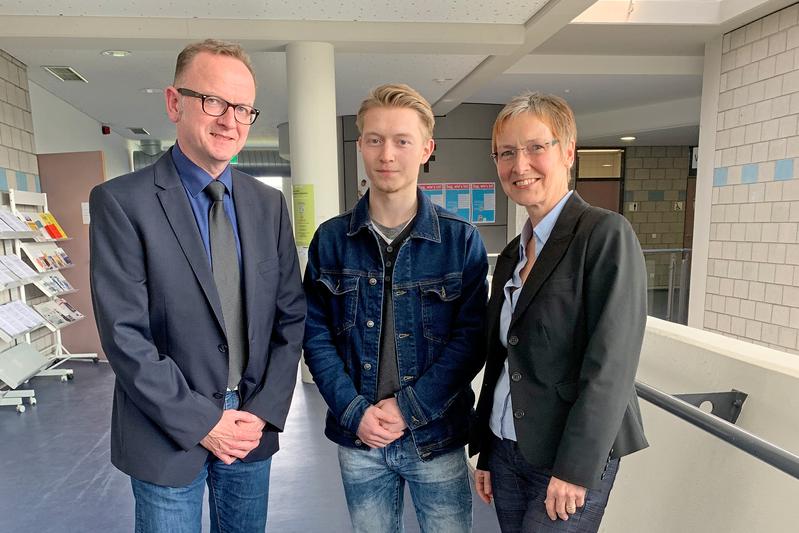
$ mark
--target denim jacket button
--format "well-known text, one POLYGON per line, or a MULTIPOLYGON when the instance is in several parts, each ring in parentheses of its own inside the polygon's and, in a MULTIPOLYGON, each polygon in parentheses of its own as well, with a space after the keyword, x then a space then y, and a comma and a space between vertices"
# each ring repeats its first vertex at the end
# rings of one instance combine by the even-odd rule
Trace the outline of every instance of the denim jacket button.
POLYGON ((373 286, 376 285, 377 281, 376 278, 372 277, 369 280, 369 284, 373 286))
POLYGON ((371 370, 372 366, 370 363, 364 363, 363 365, 363 369, 369 371, 367 370, 371 370))
POLYGON ((386 247, 386 251, 390 253, 393 252, 393 246, 389 245, 386 247))
POLYGON ((356 439, 354 442, 355 446, 360 446, 362 445, 362 441, 360 439, 356 439))
POLYGON ((375 324, 373 320, 369 320, 366 322, 366 326, 369 328, 373 328, 375 324))

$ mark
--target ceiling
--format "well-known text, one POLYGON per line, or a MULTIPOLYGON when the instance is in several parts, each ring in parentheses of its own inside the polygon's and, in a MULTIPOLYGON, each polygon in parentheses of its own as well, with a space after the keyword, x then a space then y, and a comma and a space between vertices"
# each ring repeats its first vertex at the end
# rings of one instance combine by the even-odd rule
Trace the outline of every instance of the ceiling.
MULTIPOLYGON (((399 80, 415 87, 430 100, 438 114, 444 114, 462 102, 502 103, 526 88, 561 94, 572 104, 580 122, 585 115, 594 124, 602 124, 627 108, 637 109, 638 125, 625 121, 626 131, 658 144, 693 144, 697 141, 704 43, 755 11, 777 10, 784 3, 776 0, 638 0, 630 1, 604 0, 451 0, 447 2, 375 0, 366 4, 317 0, 228 0, 223 10, 216 0, 140 0, 136 2, 84 0, 19 0, 0 4, 0 47, 28 66, 28 79, 129 139, 144 138, 130 133, 128 127, 144 127, 156 139, 172 139, 175 133, 164 112, 162 94, 144 94, 141 89, 165 87, 171 83, 176 55, 185 44, 208 36, 240 41, 253 58, 259 86, 256 106, 263 111, 250 136, 254 144, 276 144, 278 124, 288 121, 285 44, 298 41, 325 41, 335 45, 337 115, 353 114, 371 86, 399 80), (646 109, 662 109, 670 100, 695 109, 695 123, 676 123, 646 109), (62 83, 42 69, 43 65, 72 65, 89 83, 62 83), (116 59, 99 54, 106 49, 130 50, 130 56, 116 59)), ((614 144, 615 130, 610 126, 606 134, 592 126, 590 143, 614 144)))

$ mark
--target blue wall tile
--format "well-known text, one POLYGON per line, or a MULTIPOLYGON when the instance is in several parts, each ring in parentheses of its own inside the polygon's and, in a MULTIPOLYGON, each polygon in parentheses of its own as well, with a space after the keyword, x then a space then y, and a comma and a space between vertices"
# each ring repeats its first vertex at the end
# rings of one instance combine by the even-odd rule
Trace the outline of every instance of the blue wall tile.
POLYGON ((664 191, 649 191, 648 193, 648 197, 649 201, 663 201, 664 199, 664 191))
POLYGON ((624 200, 625 202, 629 202, 633 201, 633 198, 634 196, 632 191, 625 191, 624 196, 624 200))
POLYGON ((759 166, 756 162, 752 164, 743 165, 741 176, 741 183, 749 184, 758 182, 758 176, 759 166))
POLYGON ((719 168, 714 168, 713 186, 723 186, 727 184, 728 172, 728 167, 721 167, 719 168))
POLYGON ((41 193, 41 187, 40 178, 38 175, 34 175, 35 185, 35 189, 37 193, 41 193))
POLYGON ((776 161, 775 167, 775 180, 788 180, 794 178, 794 159, 783 159, 776 161))
POLYGON ((16 190, 27 191, 28 189, 28 183, 27 176, 25 173, 17 171, 16 174, 16 190))
POLYGON ((0 168, 0 190, 4 191, 8 191, 9 189, 7 177, 6 173, 6 169, 0 168))

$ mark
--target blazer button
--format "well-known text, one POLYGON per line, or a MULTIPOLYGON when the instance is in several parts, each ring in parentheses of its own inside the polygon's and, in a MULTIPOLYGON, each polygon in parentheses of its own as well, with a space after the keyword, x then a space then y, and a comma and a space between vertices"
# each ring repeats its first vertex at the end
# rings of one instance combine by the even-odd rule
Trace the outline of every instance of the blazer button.
POLYGON ((514 416, 516 419, 520 419, 524 417, 526 415, 525 414, 524 410, 520 409, 516 409, 514 412, 514 416))
POLYGON ((508 344, 515 346, 518 344, 519 340, 517 336, 513 335, 508 338, 508 344))
POLYGON ((366 323, 366 326, 369 328, 373 328, 375 324, 376 323, 372 320, 368 320, 366 323))
POLYGON ((220 399, 224 398, 225 395, 224 394, 219 392, 216 392, 212 394, 215 399, 220 399))
POLYGON ((377 281, 376 278, 373 277, 369 279, 369 284, 373 286, 376 285, 377 281))
POLYGON ((513 372, 511 376, 512 381, 517 382, 519 382, 522 378, 522 377, 521 373, 517 372, 513 372))
POLYGON ((222 353, 227 353, 228 351, 228 346, 225 344, 222 344, 218 345, 218 350, 222 353))
POLYGON ((369 371, 367 370, 371 370, 372 366, 370 363, 364 363, 363 365, 363 369, 369 371))

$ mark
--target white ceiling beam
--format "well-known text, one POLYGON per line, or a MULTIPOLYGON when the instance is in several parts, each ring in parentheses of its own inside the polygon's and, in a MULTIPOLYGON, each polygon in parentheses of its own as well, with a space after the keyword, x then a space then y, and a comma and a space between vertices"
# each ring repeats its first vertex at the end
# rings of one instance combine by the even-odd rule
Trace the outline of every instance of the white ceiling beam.
POLYGON ((698 125, 701 104, 700 97, 694 97, 603 112, 576 116, 579 138, 586 141, 594 138, 618 135, 634 134, 638 132, 643 132, 698 125))
POLYGON ((504 73, 509 74, 563 74, 586 75, 684 75, 701 76, 703 72, 704 56, 611 56, 589 55, 554 55, 532 54, 524 57, 504 73))
POLYGON ((471 54, 480 55, 504 54, 514 52, 525 42, 524 26, 520 24, 484 24, 408 22, 275 21, 269 20, 189 19, 101 17, 0 16, 3 38, 14 38, 16 42, 24 39, 31 46, 41 47, 66 46, 73 49, 94 48, 100 43, 104 49, 124 46, 142 50, 180 49, 187 43, 213 35, 217 38, 235 40, 251 51, 283 51, 286 43, 302 41, 318 41, 332 43, 338 52, 471 54))
POLYGON ((599 0, 572 21, 577 24, 616 24, 621 23, 644 24, 689 24, 694 25, 709 24, 714 25, 719 23, 720 2, 715 2, 683 0, 679 1, 669 0, 648 0, 639 2, 634 0, 599 0))
POLYGON ((487 58, 468 75, 462 79, 433 104, 433 110, 438 115, 445 115, 478 91, 482 87, 504 73, 509 68, 531 52, 564 27, 576 16, 596 1, 594 0, 551 0, 524 24, 524 42, 513 51, 504 55, 492 55, 487 58))

